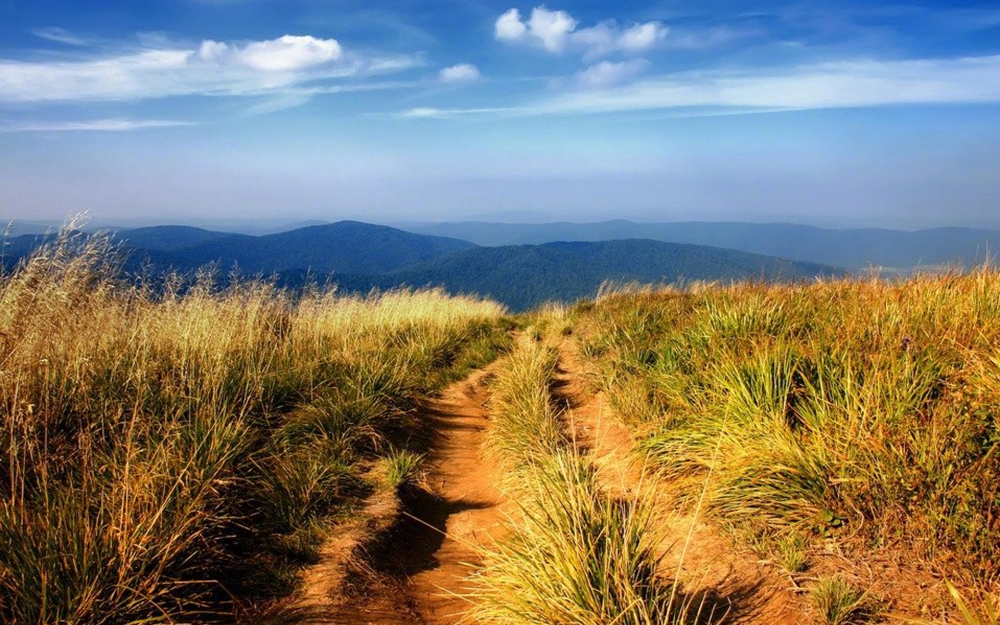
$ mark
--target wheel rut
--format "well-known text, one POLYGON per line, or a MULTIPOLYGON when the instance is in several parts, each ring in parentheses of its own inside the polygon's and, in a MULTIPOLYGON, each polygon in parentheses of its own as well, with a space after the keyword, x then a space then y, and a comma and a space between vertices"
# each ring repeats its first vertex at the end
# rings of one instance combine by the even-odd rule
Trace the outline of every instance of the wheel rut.
POLYGON ((348 523, 323 548, 320 563, 304 571, 302 589, 267 622, 271 625, 450 625, 459 622, 471 605, 465 596, 470 592, 465 580, 481 564, 478 547, 491 540, 500 530, 502 496, 494 486, 496 476, 481 453, 488 418, 484 405, 487 399, 486 382, 492 368, 488 367, 449 387, 437 398, 432 399, 420 410, 431 439, 422 485, 403 489, 398 498, 374 496, 358 519, 348 523))
MULTIPOLYGON (((481 565, 478 547, 495 538, 501 527, 501 515, 498 508, 503 498, 495 486, 496 476, 483 456, 483 443, 488 419, 485 406, 487 395, 484 379, 489 375, 488 370, 479 372, 460 384, 449 389, 427 415, 435 422, 440 441, 430 457, 427 474, 428 500, 413 507, 412 526, 423 527, 424 536, 436 536, 436 549, 419 565, 419 569, 408 573, 413 603, 426 624, 456 624, 471 605, 463 595, 469 591, 465 581, 474 568, 481 565)), ((419 545, 419 533, 415 538, 419 545)))
POLYGON ((756 558, 735 548, 731 540, 720 530, 696 514, 682 510, 661 481, 645 466, 633 435, 616 417, 603 394, 590 389, 585 381, 585 369, 575 343, 568 338, 558 342, 559 359, 551 388, 554 399, 563 410, 574 443, 580 452, 591 456, 598 470, 598 477, 606 490, 622 497, 640 496, 653 502, 659 516, 657 524, 662 532, 657 538, 662 573, 667 579, 681 579, 688 593, 706 598, 706 607, 715 609, 716 614, 729 612, 723 622, 744 625, 804 625, 812 622, 802 599, 789 590, 790 583, 774 570, 761 565, 756 558))

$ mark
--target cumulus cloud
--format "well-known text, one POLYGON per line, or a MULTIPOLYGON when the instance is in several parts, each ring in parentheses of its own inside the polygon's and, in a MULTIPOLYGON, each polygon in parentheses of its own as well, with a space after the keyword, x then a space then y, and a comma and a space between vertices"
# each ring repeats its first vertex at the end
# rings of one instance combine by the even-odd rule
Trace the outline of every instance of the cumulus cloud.
POLYGON ((204 41, 199 48, 197 56, 201 60, 213 63, 233 63, 266 72, 294 71, 339 60, 342 55, 341 47, 335 39, 320 39, 309 36, 296 36, 286 35, 278 39, 266 41, 252 42, 242 47, 235 46, 210 40, 204 41))
POLYGON ((0 104, 57 101, 116 101, 192 95, 267 95, 278 94, 305 83, 402 71, 420 64, 419 59, 405 56, 380 58, 347 57, 337 40, 287 35, 276 39, 236 44, 207 40, 194 47, 163 41, 136 50, 55 61, 48 56, 38 61, 8 60, 0 59, 0 104))
POLYGON ((643 51, 648 49, 666 37, 667 32, 665 27, 658 23, 654 22, 639 24, 625 30, 618 36, 617 42, 619 47, 624 50, 633 51, 643 51))
POLYGON ((580 85, 591 88, 609 86, 623 83, 632 80, 641 74, 651 65, 646 59, 633 59, 626 61, 618 62, 602 61, 591 66, 577 74, 577 79, 580 85))
POLYGON ((666 38, 668 30, 661 22, 649 22, 623 27, 613 20, 604 21, 590 27, 578 29, 579 22, 565 11, 548 9, 542 5, 533 9, 528 20, 523 20, 518 9, 512 8, 500 16, 495 23, 495 39, 509 43, 518 42, 536 45, 550 52, 557 53, 570 49, 582 52, 585 57, 594 58, 618 52, 639 53, 654 47, 666 38))
POLYGON ((534 8, 527 24, 527 32, 542 44, 545 49, 554 52, 560 52, 565 48, 567 40, 570 34, 577 27, 577 21, 563 11, 550 11, 543 7, 534 8))
POLYGON ((512 8, 500 16, 495 23, 495 39, 503 41, 515 41, 522 38, 527 32, 527 26, 522 22, 520 13, 517 8, 512 8))
POLYGON ((449 83, 463 83, 474 82, 480 79, 481 75, 476 66, 468 63, 461 63, 442 69, 439 73, 439 77, 442 82, 449 83))

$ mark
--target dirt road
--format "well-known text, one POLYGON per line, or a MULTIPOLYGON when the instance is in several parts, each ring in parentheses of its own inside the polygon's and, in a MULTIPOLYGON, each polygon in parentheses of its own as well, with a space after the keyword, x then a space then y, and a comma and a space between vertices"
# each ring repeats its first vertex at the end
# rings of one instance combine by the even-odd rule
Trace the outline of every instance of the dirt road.
MULTIPOLYGON (((324 548, 322 561, 305 572, 303 589, 280 613, 271 625, 454 625, 470 609, 466 579, 480 564, 478 547, 498 534, 503 517, 498 507, 504 498, 494 486, 498 477, 481 454, 488 417, 486 411, 488 369, 476 372, 427 404, 421 413, 432 439, 423 487, 405 490, 400 497, 374 497, 358 520, 345 526, 324 548)), ((679 512, 667 489, 643 469, 630 432, 617 421, 602 395, 584 384, 584 369, 573 341, 566 339, 559 346, 559 364, 552 385, 553 396, 563 410, 578 449, 594 458, 604 487, 620 494, 653 498, 661 513, 659 540, 664 578, 682 578, 688 592, 706 597, 716 610, 729 612, 725 622, 747 625, 799 625, 810 621, 802 599, 789 591, 790 583, 771 568, 763 566, 750 554, 737 550, 722 531, 689 512, 679 512)))

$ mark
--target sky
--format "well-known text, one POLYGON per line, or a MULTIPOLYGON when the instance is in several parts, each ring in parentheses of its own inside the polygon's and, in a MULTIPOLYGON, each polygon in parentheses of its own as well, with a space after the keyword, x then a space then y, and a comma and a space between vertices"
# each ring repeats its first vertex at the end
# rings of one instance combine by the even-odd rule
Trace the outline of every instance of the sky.
POLYGON ((129 224, 229 220, 498 221, 784 221, 842 228, 968 226, 1000 229, 1000 3, 855 0, 554 1, 545 3, 480 0, 143 0, 0 0, 0 219, 60 219, 85 211, 95 221, 129 224))

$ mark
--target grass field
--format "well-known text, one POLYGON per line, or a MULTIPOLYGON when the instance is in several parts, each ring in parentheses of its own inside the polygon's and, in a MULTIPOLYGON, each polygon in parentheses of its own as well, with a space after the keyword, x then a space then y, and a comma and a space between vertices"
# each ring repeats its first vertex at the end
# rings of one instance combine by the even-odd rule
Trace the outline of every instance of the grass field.
POLYGON ((499 485, 512 503, 500 537, 482 552, 484 566, 472 572, 471 619, 492 624, 631 624, 723 622, 723 613, 707 614, 662 567, 660 513, 637 487, 627 497, 603 484, 596 461, 579 444, 552 382, 567 345, 575 344, 593 393, 599 391, 637 443, 656 488, 668 490, 679 508, 694 508, 744 549, 797 585, 813 606, 804 612, 821 624, 876 622, 892 600, 817 562, 822 553, 836 553, 859 569, 886 551, 946 581, 951 604, 907 622, 996 623, 1000 569, 1000 274, 991 269, 890 282, 864 278, 782 286, 761 284, 610 291, 573 307, 552 306, 512 319, 497 303, 425 289, 346 297, 319 287, 292 294, 261 280, 228 280, 222 289, 210 274, 144 284, 121 274, 115 250, 103 239, 65 235, 0 280, 0 621, 24 624, 218 622, 248 619, 295 589, 301 568, 317 561, 321 544, 378 489, 419 488, 428 432, 419 409, 428 396, 493 361, 483 455, 500 471, 499 485))
POLYGON ((496 357, 506 341, 502 307, 487 301, 449 297, 438 291, 395 292, 348 298, 318 289, 295 298, 261 281, 243 281, 218 291, 209 275, 155 289, 124 281, 107 241, 64 236, 0 281, 0 621, 11 623, 116 623, 231 618, 234 611, 291 590, 298 567, 313 560, 322 538, 371 486, 367 473, 380 457, 397 470, 407 469, 406 443, 420 428, 410 413, 419 398, 496 357))
POLYGON ((822 543, 897 549, 911 559, 927 562, 954 581, 994 592, 1000 575, 1000 431, 1000 275, 990 268, 968 274, 913 278, 905 281, 847 280, 792 286, 745 284, 727 287, 622 291, 576 307, 580 328, 589 328, 582 350, 594 364, 593 380, 641 439, 659 472, 684 496, 695 497, 708 471, 714 474, 708 496, 708 509, 744 543, 795 572, 809 566, 804 548, 822 543))

